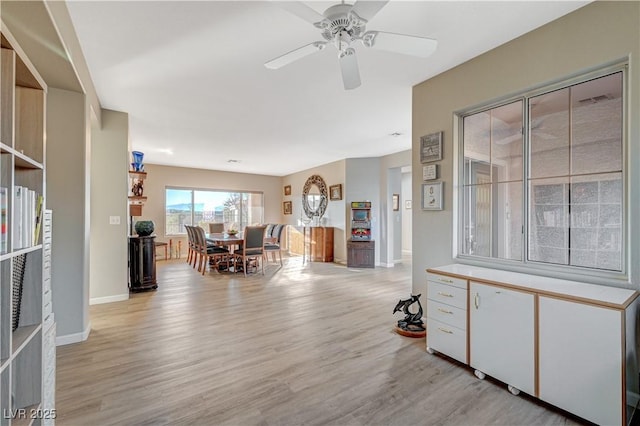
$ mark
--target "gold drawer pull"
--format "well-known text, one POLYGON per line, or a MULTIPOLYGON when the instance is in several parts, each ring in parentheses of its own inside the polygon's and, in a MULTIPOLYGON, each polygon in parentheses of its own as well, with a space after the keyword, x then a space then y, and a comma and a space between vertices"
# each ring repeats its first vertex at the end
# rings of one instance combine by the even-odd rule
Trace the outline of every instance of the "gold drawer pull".
POLYGON ((442 292, 438 292, 439 295, 447 297, 455 297, 451 294, 442 292))
POLYGON ((447 283, 453 284, 455 282, 452 280, 448 279, 440 278, 440 281, 447 283))
POLYGON ((438 311, 439 311, 443 313, 449 314, 453 314, 453 312, 445 309, 439 308, 438 307, 438 311))
POLYGON ((446 333, 451 334, 453 334, 453 332, 449 330, 439 327, 438 326, 438 330, 439 330, 446 333))

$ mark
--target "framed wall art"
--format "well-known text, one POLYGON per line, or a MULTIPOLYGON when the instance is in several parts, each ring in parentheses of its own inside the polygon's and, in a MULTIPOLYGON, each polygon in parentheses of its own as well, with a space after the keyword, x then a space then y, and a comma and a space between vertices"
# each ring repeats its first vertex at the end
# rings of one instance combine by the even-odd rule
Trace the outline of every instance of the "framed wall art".
POLYGON ((430 183, 422 184, 422 210, 443 210, 443 182, 437 182, 435 183, 430 183))
POLYGON ((334 185, 330 186, 329 195, 330 193, 330 200, 342 200, 342 185, 340 184, 336 184, 338 185, 334 185))
POLYGON ((287 185, 285 186, 284 187, 284 195, 286 196, 290 196, 292 192, 291 185, 287 185))
POLYGON ((283 211, 285 215, 289 215, 292 214, 292 201, 286 201, 284 202, 283 203, 283 211))
POLYGON ((398 211, 399 209, 399 194, 393 194, 392 197, 392 207, 393 211, 398 211))
POLYGON ((423 181, 433 180, 437 179, 437 164, 433 164, 429 165, 423 165, 423 181))
POLYGON ((420 137, 420 162, 425 163, 442 160, 442 149, 443 131, 430 134, 420 137))

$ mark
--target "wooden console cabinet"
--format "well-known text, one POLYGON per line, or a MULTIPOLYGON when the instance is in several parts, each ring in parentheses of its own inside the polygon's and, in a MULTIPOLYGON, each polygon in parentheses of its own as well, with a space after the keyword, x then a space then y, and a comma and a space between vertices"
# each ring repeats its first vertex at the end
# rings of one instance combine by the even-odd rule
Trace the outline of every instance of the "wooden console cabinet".
POLYGON ((375 268, 375 242, 371 240, 365 241, 355 241, 349 240, 347 243, 347 266, 357 268, 375 268))
POLYGON ((333 249, 334 241, 334 227, 306 227, 305 232, 306 243, 308 246, 308 252, 309 260, 313 262, 333 262, 334 258, 334 253, 333 249))
POLYGON ((289 234, 289 247, 291 253, 303 255, 305 261, 307 260, 315 262, 333 262, 334 258, 334 227, 295 227, 289 234))
POLYGON ((640 293, 634 290, 597 285, 457 264, 427 269, 427 353, 439 352, 474 367, 477 378, 483 379, 487 374, 509 385, 509 391, 516 395, 522 391, 597 424, 626 425, 633 411, 633 395, 639 394, 637 348, 637 321, 640 303, 640 293))

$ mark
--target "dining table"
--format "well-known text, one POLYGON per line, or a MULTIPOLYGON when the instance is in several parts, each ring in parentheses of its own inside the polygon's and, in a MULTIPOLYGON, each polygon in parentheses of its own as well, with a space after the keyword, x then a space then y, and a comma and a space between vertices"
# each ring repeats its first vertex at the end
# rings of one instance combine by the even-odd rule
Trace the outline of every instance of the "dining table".
MULTIPOLYGON (((228 260, 226 266, 226 272, 238 272, 238 268, 237 268, 233 259, 233 252, 237 246, 241 246, 244 242, 243 233, 239 232, 231 235, 227 233, 205 233, 206 242, 209 244, 215 244, 215 245, 227 247, 229 251, 231 259, 231 265, 228 260)), ((217 271, 221 271, 221 267, 219 267, 217 271)))
POLYGON ((242 232, 232 235, 225 233, 206 233, 205 236, 208 243, 229 247, 230 251, 232 251, 234 247, 242 245, 244 241, 242 232))

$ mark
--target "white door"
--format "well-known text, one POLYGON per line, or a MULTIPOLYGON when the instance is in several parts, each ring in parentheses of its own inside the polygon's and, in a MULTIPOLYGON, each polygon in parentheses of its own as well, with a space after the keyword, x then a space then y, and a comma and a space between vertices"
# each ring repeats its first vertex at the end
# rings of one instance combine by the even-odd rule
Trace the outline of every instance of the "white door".
POLYGON ((622 408, 623 404, 622 383, 623 372, 622 367, 622 311, 560 300, 541 296, 539 302, 539 398, 598 424, 617 425, 624 424, 626 419, 622 419, 622 408))
POLYGON ((535 395, 534 332, 534 294, 511 290, 500 287, 470 282, 470 366, 503 382, 531 395, 535 395))

